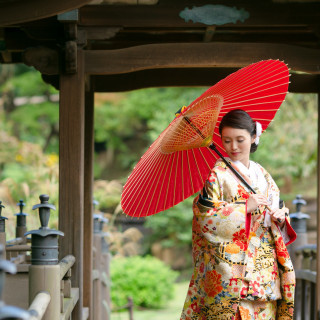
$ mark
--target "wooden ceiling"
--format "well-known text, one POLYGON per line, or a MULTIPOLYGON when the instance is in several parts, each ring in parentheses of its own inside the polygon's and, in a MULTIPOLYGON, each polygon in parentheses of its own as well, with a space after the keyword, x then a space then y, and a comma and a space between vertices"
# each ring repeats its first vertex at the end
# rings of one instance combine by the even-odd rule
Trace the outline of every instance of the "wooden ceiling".
POLYGON ((101 2, 94 4, 84 0, 68 0, 49 2, 34 0, 0 0, 0 63, 25 63, 33 66, 42 72, 46 80, 58 86, 58 74, 75 72, 76 48, 84 49, 85 71, 96 91, 121 91, 153 86, 192 85, 210 85, 238 68, 263 59, 277 59, 284 60, 292 70, 294 82, 289 89, 298 92, 319 92, 320 63, 320 1, 304 2, 260 0, 256 1, 227 0, 223 1, 153 0, 144 2, 153 4, 113 4, 101 2), (14 10, 16 3, 20 3, 19 11, 14 10), (27 4, 21 13, 22 3, 27 4))

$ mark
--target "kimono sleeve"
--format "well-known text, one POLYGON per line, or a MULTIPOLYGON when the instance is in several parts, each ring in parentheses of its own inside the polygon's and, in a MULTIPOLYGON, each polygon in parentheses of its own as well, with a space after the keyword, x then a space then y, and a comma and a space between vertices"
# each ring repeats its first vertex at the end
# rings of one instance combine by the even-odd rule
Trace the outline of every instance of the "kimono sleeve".
MULTIPOLYGON (((290 223, 290 218, 289 214, 286 214, 285 221, 285 225, 281 228, 277 225, 286 245, 288 245, 295 241, 295 240, 297 236, 290 223)), ((280 197, 280 192, 278 187, 275 182, 271 176, 267 171, 266 173, 266 177, 269 182, 269 188, 276 191, 280 197)), ((284 202, 283 201, 279 201, 279 206, 277 207, 281 208, 285 206, 284 202)))
MULTIPOLYGON (((195 204, 194 209, 195 216, 196 216, 200 226, 204 233, 209 232, 219 236, 219 230, 223 224, 227 229, 241 231, 242 229, 243 236, 247 234, 246 230, 247 210, 247 201, 243 200, 238 202, 228 202, 223 200, 223 192, 216 172, 212 171, 201 192, 195 204)), ((220 239, 223 241, 230 241, 233 239, 220 239)))

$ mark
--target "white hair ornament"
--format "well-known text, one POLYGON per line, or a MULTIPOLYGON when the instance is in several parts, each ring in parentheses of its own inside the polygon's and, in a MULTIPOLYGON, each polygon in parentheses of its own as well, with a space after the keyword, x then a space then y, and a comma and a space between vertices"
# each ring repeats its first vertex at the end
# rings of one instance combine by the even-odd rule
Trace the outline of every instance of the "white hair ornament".
POLYGON ((259 140, 262 133, 262 126, 260 122, 256 121, 255 124, 256 122, 256 133, 255 144, 257 145, 259 144, 259 140))

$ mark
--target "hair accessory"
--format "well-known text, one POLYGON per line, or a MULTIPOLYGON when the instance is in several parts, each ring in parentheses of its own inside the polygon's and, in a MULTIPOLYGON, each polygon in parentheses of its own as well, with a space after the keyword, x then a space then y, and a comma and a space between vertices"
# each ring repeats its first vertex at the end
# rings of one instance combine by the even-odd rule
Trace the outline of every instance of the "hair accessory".
POLYGON ((255 124, 256 122, 256 133, 255 144, 258 145, 259 143, 259 139, 262 133, 262 126, 260 122, 256 121, 255 124))

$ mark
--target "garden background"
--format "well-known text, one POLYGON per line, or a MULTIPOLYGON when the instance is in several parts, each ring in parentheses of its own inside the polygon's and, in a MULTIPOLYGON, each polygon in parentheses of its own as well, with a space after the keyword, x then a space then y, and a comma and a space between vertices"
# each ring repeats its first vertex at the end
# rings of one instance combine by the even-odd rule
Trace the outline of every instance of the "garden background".
MULTIPOLYGON (((113 309, 125 304, 127 295, 132 295, 136 306, 135 319, 177 319, 182 308, 192 270, 191 253, 191 243, 192 197, 165 212, 137 221, 135 228, 127 228, 126 219, 119 205, 122 187, 134 166, 148 147, 173 119, 177 110, 191 102, 207 88, 154 88, 114 94, 110 93, 95 94, 95 155, 94 174, 95 180, 94 197, 100 205, 95 209, 104 213, 110 219, 105 231, 109 232, 108 240, 113 257, 111 265, 113 309)), ((58 208, 59 120, 58 91, 43 82, 40 73, 23 65, 1 65, 0 70, 0 143, 0 199, 6 207, 2 213, 9 218, 7 225, 8 240, 14 237, 16 204, 22 198, 26 204, 25 212, 29 213, 27 226, 29 230, 39 228, 38 217, 30 211, 32 206, 38 202, 39 195, 45 193, 50 195, 50 201, 58 208)), ((253 154, 252 159, 260 163, 271 173, 281 190, 282 196, 288 206, 294 211, 291 201, 300 193, 311 205, 316 198, 317 158, 317 96, 312 94, 289 94, 274 121, 263 135, 257 153, 253 154)), ((57 228, 58 211, 50 218, 51 228, 57 228)), ((114 313, 112 319, 128 319, 128 314, 114 313)), ((316 227, 314 218, 307 226, 311 231, 316 227)))

